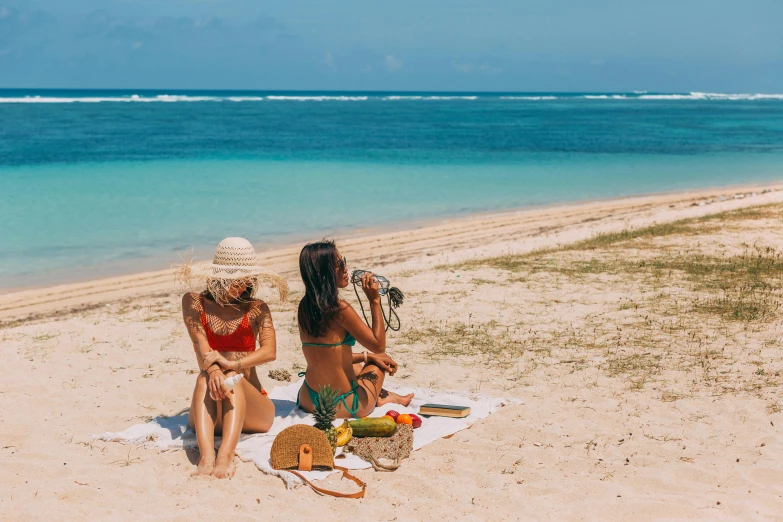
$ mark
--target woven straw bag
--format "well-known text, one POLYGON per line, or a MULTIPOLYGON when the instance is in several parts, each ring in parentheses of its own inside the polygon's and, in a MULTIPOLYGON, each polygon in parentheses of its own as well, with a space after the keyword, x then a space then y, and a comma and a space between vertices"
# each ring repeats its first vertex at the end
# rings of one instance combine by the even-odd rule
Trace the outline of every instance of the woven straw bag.
POLYGON ((292 425, 280 432, 273 441, 271 452, 271 462, 273 469, 280 470, 298 469, 304 471, 317 470, 328 471, 334 468, 333 452, 326 436, 322 431, 309 425, 292 425), (309 445, 312 452, 310 458, 311 465, 306 470, 307 464, 300 462, 300 449, 303 444, 309 445))
POLYGON ((363 498, 367 485, 359 479, 349 474, 347 469, 334 465, 334 456, 332 448, 325 434, 320 430, 311 426, 301 424, 288 427, 280 432, 273 441, 270 457, 272 468, 278 470, 286 470, 296 475, 317 493, 343 498, 363 498), (361 487, 361 491, 351 494, 346 494, 323 489, 314 485, 296 470, 303 471, 320 470, 329 471, 333 469, 342 471, 343 477, 351 480, 361 487))

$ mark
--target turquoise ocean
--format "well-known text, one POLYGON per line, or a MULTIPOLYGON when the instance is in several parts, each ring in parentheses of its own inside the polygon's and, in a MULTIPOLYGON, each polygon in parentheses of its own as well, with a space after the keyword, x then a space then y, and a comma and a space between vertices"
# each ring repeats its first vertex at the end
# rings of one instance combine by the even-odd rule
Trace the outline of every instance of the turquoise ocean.
POLYGON ((783 180, 783 95, 684 93, 462 93, 187 91, 64 91, 0 90, 0 289, 44 285, 118 273, 166 267, 191 246, 199 259, 209 258, 218 240, 233 235, 245 236, 262 249, 277 244, 316 239, 353 230, 393 226, 451 216, 563 202, 696 188, 783 180))

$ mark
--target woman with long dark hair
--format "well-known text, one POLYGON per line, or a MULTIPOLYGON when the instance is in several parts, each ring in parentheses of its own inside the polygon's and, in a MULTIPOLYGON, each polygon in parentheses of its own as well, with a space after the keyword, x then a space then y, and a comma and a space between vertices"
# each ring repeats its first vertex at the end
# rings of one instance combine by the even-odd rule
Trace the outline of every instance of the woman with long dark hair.
POLYGON ((307 366, 304 383, 299 394, 299 404, 305 411, 312 412, 318 400, 318 391, 326 384, 339 391, 338 406, 338 417, 363 417, 372 412, 375 407, 389 403, 408 405, 414 395, 401 396, 382 389, 385 374, 395 375, 397 364, 385 353, 386 341, 378 284, 371 273, 365 273, 362 278, 362 288, 369 301, 372 318, 372 329, 366 325, 351 305, 339 298, 338 290, 349 286, 349 277, 346 259, 340 255, 333 241, 322 240, 305 246, 301 251, 299 261, 300 271, 305 287, 305 295, 299 303, 298 318, 300 337, 307 366), (354 354, 352 348, 357 342, 367 350, 354 354))

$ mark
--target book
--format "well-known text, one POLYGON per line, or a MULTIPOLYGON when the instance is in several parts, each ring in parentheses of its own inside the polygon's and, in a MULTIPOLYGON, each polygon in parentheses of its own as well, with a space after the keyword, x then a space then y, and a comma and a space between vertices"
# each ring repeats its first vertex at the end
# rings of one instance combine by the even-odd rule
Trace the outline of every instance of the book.
POLYGON ((427 416, 439 416, 459 418, 467 417, 470 413, 470 407, 453 405, 435 404, 425 404, 420 407, 419 414, 427 416))

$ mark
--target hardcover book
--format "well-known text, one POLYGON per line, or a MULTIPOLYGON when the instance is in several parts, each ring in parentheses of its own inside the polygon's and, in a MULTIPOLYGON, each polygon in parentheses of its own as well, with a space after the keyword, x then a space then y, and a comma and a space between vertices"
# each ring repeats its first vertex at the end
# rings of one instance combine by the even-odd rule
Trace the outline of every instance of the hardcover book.
POLYGON ((453 405, 433 404, 425 404, 420 407, 420 414, 428 416, 439 416, 459 418, 467 417, 470 413, 470 407, 453 405))

